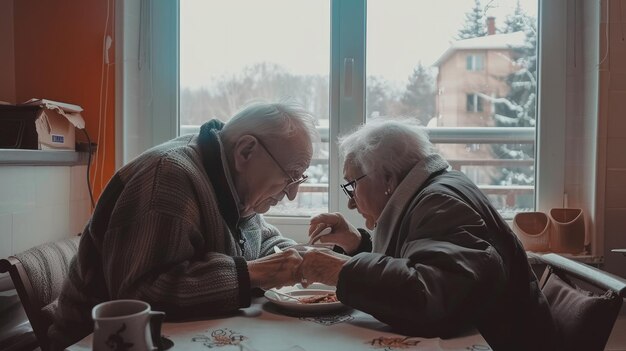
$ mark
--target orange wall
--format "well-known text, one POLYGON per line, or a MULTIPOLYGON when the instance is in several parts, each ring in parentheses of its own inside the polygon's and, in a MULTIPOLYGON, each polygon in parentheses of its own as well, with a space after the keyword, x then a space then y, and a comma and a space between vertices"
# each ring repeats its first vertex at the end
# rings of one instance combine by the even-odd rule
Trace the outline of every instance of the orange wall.
MULTIPOLYGON (((87 130, 93 142, 99 142, 98 153, 92 166, 92 181, 96 198, 114 171, 115 164, 114 113, 115 99, 115 66, 111 65, 107 67, 103 65, 103 38, 107 16, 107 5, 109 14, 106 32, 113 38, 114 20, 114 1, 100 0, 14 0, 15 92, 17 102, 22 102, 34 97, 73 103, 82 106, 87 130), (108 77, 108 89, 101 88, 102 77, 105 84, 108 77), (106 112, 104 108, 105 90, 108 94, 106 112), (98 116, 102 104, 102 119, 98 116), (103 127, 98 127, 101 120, 103 127)), ((110 53, 111 62, 115 61, 112 47, 110 53)))
POLYGON ((0 0, 0 101, 15 103, 15 68, 14 45, 14 32, 13 9, 13 0, 0 0))

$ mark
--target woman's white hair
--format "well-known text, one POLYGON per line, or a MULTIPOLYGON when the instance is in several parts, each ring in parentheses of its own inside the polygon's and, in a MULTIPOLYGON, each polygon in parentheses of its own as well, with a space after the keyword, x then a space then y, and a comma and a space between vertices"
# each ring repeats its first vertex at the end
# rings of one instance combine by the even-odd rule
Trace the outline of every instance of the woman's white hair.
POLYGON ((348 135, 340 137, 338 142, 341 157, 347 162, 358 168, 365 174, 375 177, 380 177, 384 175, 388 175, 400 180, 404 178, 416 163, 435 152, 434 146, 430 141, 426 132, 415 119, 401 118, 403 119, 373 118, 348 135))
POLYGON ((285 101, 281 102, 254 102, 247 105, 237 112, 224 126, 221 133, 226 142, 233 142, 243 135, 252 134, 264 140, 287 139, 303 130, 310 138, 311 142, 316 142, 319 138, 319 134, 316 128, 316 118, 298 104, 290 101, 285 101))

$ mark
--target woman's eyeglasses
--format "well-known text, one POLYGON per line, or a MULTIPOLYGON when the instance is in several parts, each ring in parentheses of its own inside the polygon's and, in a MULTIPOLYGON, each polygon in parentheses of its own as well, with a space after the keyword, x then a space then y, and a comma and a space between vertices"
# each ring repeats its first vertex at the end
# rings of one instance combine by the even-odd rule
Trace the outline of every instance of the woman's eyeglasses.
POLYGON ((357 181, 367 176, 364 174, 350 181, 345 184, 341 185, 340 186, 346 195, 351 199, 354 197, 354 192, 356 187, 357 181))

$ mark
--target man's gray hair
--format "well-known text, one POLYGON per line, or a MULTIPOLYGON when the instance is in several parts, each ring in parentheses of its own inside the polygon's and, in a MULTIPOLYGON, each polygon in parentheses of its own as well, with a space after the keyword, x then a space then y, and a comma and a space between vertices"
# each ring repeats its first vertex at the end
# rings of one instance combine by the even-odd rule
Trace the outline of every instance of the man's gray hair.
POLYGON ((401 181, 416 163, 435 152, 435 148, 430 141, 426 132, 415 119, 401 119, 375 118, 370 120, 355 131, 338 139, 340 154, 343 159, 361 170, 364 174, 368 174, 373 177, 379 177, 387 174, 401 181), (375 171, 380 171, 378 175, 374 175, 375 171))
POLYGON ((319 138, 319 134, 315 126, 316 122, 316 118, 298 104, 293 102, 254 102, 245 106, 234 115, 224 126, 221 133, 224 139, 228 142, 233 142, 243 135, 252 134, 264 140, 269 141, 275 139, 287 139, 301 131, 305 132, 310 138, 311 142, 316 142, 319 138))

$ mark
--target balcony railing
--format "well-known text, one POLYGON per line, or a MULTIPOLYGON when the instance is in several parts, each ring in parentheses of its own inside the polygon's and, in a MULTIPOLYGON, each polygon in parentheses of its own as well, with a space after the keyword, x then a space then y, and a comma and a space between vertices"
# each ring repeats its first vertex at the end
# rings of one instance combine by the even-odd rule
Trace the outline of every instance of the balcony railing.
POLYGON ((533 144, 535 140, 535 128, 529 127, 436 127, 432 128, 425 128, 429 135, 431 141, 435 144, 441 144, 445 143, 452 144, 464 144, 468 143, 483 144, 509 144, 513 143, 520 144, 533 144))
MULTIPOLYGON (((457 128, 445 127, 443 128, 427 128, 431 142, 438 144, 535 144, 535 128, 509 127, 473 127, 457 128)), ((493 203, 505 218, 511 219, 516 212, 533 210, 529 208, 520 208, 517 201, 519 196, 534 196, 534 185, 494 185, 477 183, 477 185, 489 198, 504 198, 500 204, 493 203)), ((453 169, 461 171, 463 166, 528 168, 534 167, 534 159, 451 159, 447 159, 453 169)))

